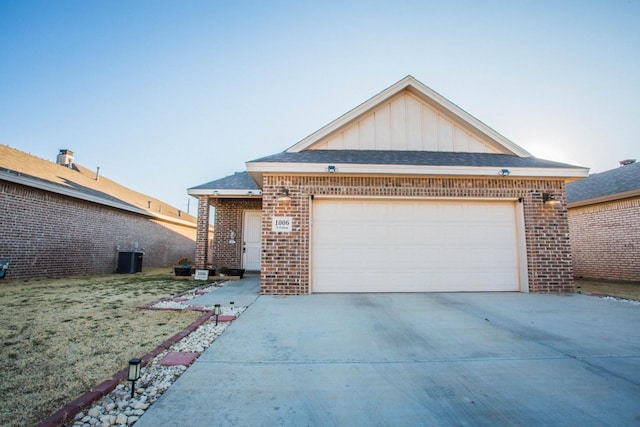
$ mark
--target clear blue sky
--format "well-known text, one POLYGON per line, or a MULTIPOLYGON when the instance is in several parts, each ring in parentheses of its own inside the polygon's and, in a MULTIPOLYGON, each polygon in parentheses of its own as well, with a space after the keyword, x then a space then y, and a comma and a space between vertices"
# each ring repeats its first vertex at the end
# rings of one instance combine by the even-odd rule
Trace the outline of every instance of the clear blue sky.
POLYGON ((74 150, 76 162, 90 168, 101 167, 101 175, 186 210, 186 189, 244 169, 244 162, 283 150, 409 74, 538 157, 592 167, 592 173, 615 168, 623 158, 640 158, 640 0, 566 1, 302 1, 172 1, 0 0, 0 143, 53 161, 60 147, 74 150))

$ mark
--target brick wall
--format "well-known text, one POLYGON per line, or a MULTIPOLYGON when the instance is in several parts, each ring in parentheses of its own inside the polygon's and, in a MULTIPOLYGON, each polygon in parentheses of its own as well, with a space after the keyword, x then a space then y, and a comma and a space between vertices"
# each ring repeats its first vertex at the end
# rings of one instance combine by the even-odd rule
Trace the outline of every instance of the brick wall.
POLYGON ((565 195, 564 182, 560 180, 501 178, 434 178, 386 177, 310 176, 265 175, 263 185, 263 203, 261 292, 267 294, 305 294, 309 292, 309 201, 311 195, 398 197, 434 197, 519 198, 523 199, 529 287, 531 292, 573 292, 573 276, 565 195), (271 232, 271 220, 272 216, 288 216, 293 218, 293 229, 291 233, 271 232), (561 202, 560 206, 543 205, 542 192, 552 192, 561 202), (288 188, 291 199, 288 203, 279 203, 277 199, 282 188, 288 188))
POLYGON ((148 217, 8 182, 0 181, 0 257, 10 257, 10 263, 7 278, 60 277, 68 275, 114 273, 117 267, 117 246, 124 250, 133 250, 136 242, 139 249, 144 249, 143 267, 171 266, 182 256, 194 257, 196 228, 152 219, 148 217))
POLYGON ((242 264, 243 211, 248 210, 261 210, 262 206, 261 199, 218 199, 214 201, 215 213, 215 224, 216 230, 213 243, 213 253, 211 257, 211 262, 214 267, 219 267, 240 268, 242 264), (229 243, 231 230, 236 233, 235 239, 236 243, 229 243))
POLYGON ((632 281, 640 281, 640 198, 632 198, 623 200, 573 208, 569 209, 569 221, 572 243, 574 274, 578 277, 613 280, 632 281))

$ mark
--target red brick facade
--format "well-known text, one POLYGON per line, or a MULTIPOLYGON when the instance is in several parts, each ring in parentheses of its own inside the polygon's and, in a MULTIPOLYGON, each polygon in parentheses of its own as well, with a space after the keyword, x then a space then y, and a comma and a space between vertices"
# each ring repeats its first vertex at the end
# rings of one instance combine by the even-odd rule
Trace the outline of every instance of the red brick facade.
POLYGON ((211 259, 213 267, 217 267, 240 268, 242 264, 242 251, 243 219, 244 211, 249 210, 262 210, 262 200, 258 198, 252 199, 217 199, 214 204, 215 208, 215 233, 213 245, 213 253, 211 259), (230 243, 230 234, 233 230, 235 234, 235 243, 230 243))
POLYGON ((522 198, 524 215, 529 288, 531 292, 573 292, 573 277, 564 186, 563 180, 544 180, 505 178, 458 178, 307 176, 266 175, 263 184, 263 223, 261 284, 263 294, 309 294, 309 233, 310 195, 395 197, 522 198), (293 231, 289 233, 271 232, 271 220, 272 216, 287 216, 293 218, 293 231), (549 206, 542 203, 542 192, 551 192, 561 200, 561 206, 549 206), (283 187, 288 189, 291 200, 286 203, 279 202, 278 197, 283 187))
POLYGON ((39 277, 58 277, 83 274, 114 273, 117 267, 118 247, 122 250, 133 250, 137 242, 138 249, 144 249, 143 267, 157 267, 173 265, 182 256, 192 257, 195 250, 196 227, 157 220, 149 217, 8 182, 0 182, 0 257, 10 257, 10 265, 7 275, 8 279, 39 277))
POLYGON ((571 233, 573 257, 573 266, 576 277, 599 279, 630 281, 640 281, 640 197, 621 200, 586 206, 577 207, 569 209, 569 225, 571 233))

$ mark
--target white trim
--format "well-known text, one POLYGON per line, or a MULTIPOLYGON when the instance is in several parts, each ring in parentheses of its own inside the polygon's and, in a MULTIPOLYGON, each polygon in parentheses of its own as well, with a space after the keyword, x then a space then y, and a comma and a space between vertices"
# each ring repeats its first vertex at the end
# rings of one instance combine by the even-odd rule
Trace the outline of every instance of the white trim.
POLYGON ((197 228, 197 223, 171 217, 165 215, 144 210, 129 204, 109 200, 90 195, 79 191, 56 184, 19 175, 15 175, 8 173, 3 173, 0 178, 2 180, 61 195, 89 202, 122 210, 146 216, 166 222, 197 228))
POLYGON ((319 195, 313 195, 313 199, 330 200, 338 200, 342 199, 351 200, 387 200, 391 201, 400 200, 413 200, 436 201, 485 201, 508 202, 515 202, 519 200, 519 197, 467 197, 453 196, 449 197, 443 196, 393 196, 383 195, 379 196, 375 195, 336 195, 323 194, 319 195))
POLYGON ((286 150, 288 152, 301 152, 316 142, 349 123, 402 91, 406 89, 418 97, 435 104, 450 114, 502 146, 510 152, 521 157, 531 157, 530 153, 457 106, 410 75, 401 80, 315 132, 286 150))
POLYGON ((393 202, 403 200, 440 201, 463 202, 485 202, 514 203, 513 210, 515 216, 514 221, 516 239, 517 263, 517 286, 518 292, 529 293, 528 270, 528 265, 526 243, 526 234, 524 218, 524 203, 520 202, 520 197, 489 197, 485 198, 479 197, 423 197, 401 196, 397 197, 383 196, 370 196, 362 195, 358 196, 340 195, 312 195, 309 199, 309 246, 308 263, 309 267, 308 272, 308 293, 311 294, 315 292, 315 284, 313 280, 313 273, 314 269, 313 262, 313 251, 314 245, 313 226, 314 202, 320 200, 328 201, 333 200, 372 200, 393 202))
POLYGON ((502 177, 507 180, 513 177, 551 177, 574 178, 587 177, 589 169, 580 167, 568 168, 544 168, 528 167, 524 168, 508 167, 441 166, 400 165, 331 163, 336 166, 336 172, 328 174, 326 163, 288 163, 266 162, 252 162, 247 164, 247 171, 251 174, 257 173, 310 174, 342 175, 355 174, 360 175, 364 174, 371 175, 427 175, 500 177, 499 170, 507 168, 510 172, 509 176, 502 177))
POLYGON ((189 189, 188 194, 192 196, 207 195, 211 196, 230 197, 246 198, 253 197, 262 197, 262 191, 254 189, 248 190, 250 189, 189 189))
POLYGON ((516 235, 518 240, 517 244, 518 254, 519 288, 522 293, 529 293, 528 270, 528 262, 526 244, 526 233, 524 217, 524 203, 517 203, 515 210, 516 212, 516 235))

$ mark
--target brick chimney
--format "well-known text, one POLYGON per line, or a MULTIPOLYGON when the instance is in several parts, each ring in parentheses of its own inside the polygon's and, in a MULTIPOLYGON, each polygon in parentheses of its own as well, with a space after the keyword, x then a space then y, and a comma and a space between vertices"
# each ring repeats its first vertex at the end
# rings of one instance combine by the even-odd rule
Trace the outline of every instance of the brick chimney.
POLYGON ((66 166, 70 168, 72 168, 74 162, 73 151, 72 151, 68 149, 60 149, 58 154, 56 163, 60 165, 66 166))

